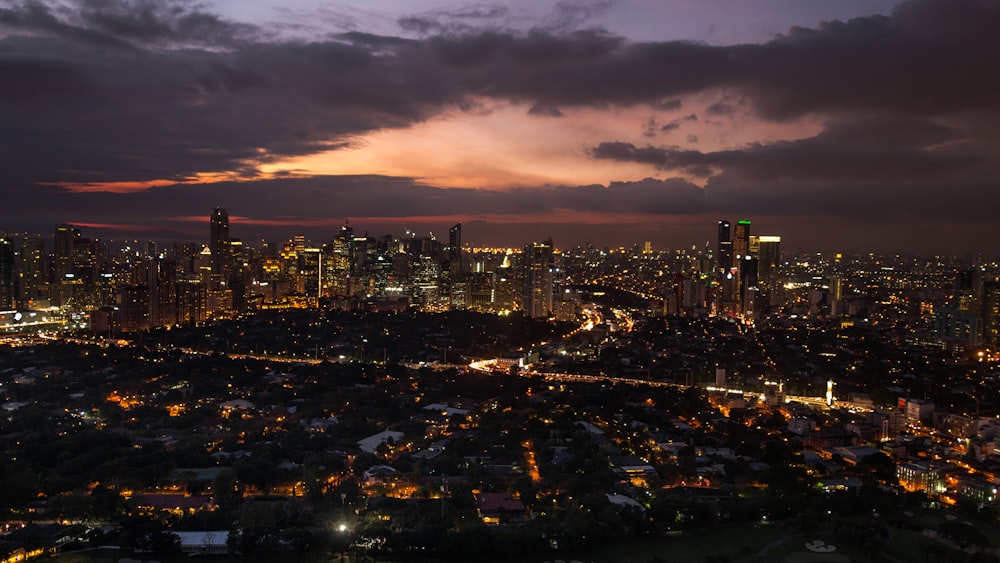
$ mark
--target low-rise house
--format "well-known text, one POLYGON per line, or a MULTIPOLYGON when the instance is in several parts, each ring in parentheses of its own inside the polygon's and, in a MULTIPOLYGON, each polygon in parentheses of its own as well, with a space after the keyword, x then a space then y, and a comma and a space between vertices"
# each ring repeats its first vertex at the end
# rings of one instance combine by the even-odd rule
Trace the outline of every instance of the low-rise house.
POLYGON ((522 521, 530 518, 530 513, 522 501, 515 499, 508 493, 476 493, 475 497, 478 515, 485 524, 496 525, 510 521, 522 521))

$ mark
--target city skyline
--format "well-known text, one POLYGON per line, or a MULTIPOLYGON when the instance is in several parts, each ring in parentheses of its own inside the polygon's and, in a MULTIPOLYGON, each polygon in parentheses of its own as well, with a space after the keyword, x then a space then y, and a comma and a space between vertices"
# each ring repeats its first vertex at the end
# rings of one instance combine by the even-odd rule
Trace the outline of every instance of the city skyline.
POLYGON ((1 63, 14 86, 3 95, 0 192, 5 202, 0 230, 45 233, 64 221, 106 238, 203 240, 209 208, 227 207, 235 237, 280 240, 300 233, 318 242, 333 238, 346 217, 370 233, 434 232, 440 238, 455 223, 465 224, 464 240, 473 245, 515 246, 551 238, 559 248, 588 243, 616 246, 650 241, 660 249, 713 242, 716 221, 748 218, 798 248, 838 252, 996 253, 991 238, 998 172, 993 161, 1000 89, 995 57, 1000 9, 974 1, 759 2, 571 2, 482 4, 293 2, 154 2, 82 1, 0 3, 1 63))

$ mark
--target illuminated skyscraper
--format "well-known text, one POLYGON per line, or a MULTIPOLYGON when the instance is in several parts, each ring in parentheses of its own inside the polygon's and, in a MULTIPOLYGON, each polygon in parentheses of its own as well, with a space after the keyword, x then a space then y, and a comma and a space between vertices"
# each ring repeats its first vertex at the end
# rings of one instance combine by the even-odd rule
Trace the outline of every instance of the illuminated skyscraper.
POLYGON ((758 239, 758 274, 761 281, 768 280, 778 272, 781 257, 780 250, 781 236, 760 236, 758 239))
POLYGON ((11 310, 14 306, 15 280, 14 273, 14 265, 15 255, 12 242, 9 239, 0 237, 0 310, 11 310))
POLYGON ((758 301, 758 311, 765 312, 771 307, 781 303, 781 283, 779 279, 781 258, 780 246, 781 238, 777 236, 759 236, 758 241, 757 266, 758 272, 757 278, 762 296, 758 301))
POLYGON ((747 220, 738 220, 734 229, 732 243, 732 254, 734 258, 734 263, 743 259, 750 254, 750 229, 751 221, 747 220))
POLYGON ((94 246, 89 238, 82 237, 79 229, 71 225, 63 224, 56 227, 54 253, 55 263, 54 280, 50 287, 54 304, 64 307, 74 307, 81 309, 94 305, 93 300, 94 281, 97 259, 94 246))
POLYGON ((939 340, 957 348, 975 347, 984 344, 984 292, 986 285, 982 268, 977 267, 970 270, 957 272, 949 305, 935 310, 935 333, 939 340))
POLYGON ((984 282, 983 301, 983 326, 984 336, 983 341, 984 345, 994 350, 1000 349, 1000 281, 995 281, 984 282))
POLYGON ((718 226, 718 246, 717 250, 718 258, 718 266, 721 272, 727 272, 733 265, 733 253, 731 225, 727 220, 720 220, 718 226))
POLYGON ((72 225, 62 224, 56 227, 54 240, 55 278, 56 283, 60 282, 70 274, 74 273, 74 249, 80 237, 80 230, 72 225))
POLYGON ((462 224, 458 223, 449 229, 449 245, 448 256, 451 272, 455 274, 461 271, 462 257, 462 224))
POLYGON ((233 260, 229 228, 229 216, 227 210, 217 206, 213 211, 210 219, 209 266, 205 311, 210 316, 217 316, 227 314, 232 311, 232 295, 230 285, 233 275, 233 260))
POLYGON ((524 269, 524 290, 522 296, 522 306, 525 314, 531 317, 547 317, 553 312, 554 270, 554 262, 553 247, 551 238, 542 243, 535 243, 525 246, 522 258, 524 269))
POLYGON ((228 282, 231 277, 232 265, 230 241, 229 216, 227 210, 217 206, 213 211, 210 221, 210 240, 209 247, 212 255, 211 262, 212 271, 224 282, 228 282))
POLYGON ((44 246, 44 240, 40 237, 25 237, 23 241, 19 259, 18 276, 18 298, 22 307, 30 307, 31 303, 48 296, 46 284, 46 256, 44 246))

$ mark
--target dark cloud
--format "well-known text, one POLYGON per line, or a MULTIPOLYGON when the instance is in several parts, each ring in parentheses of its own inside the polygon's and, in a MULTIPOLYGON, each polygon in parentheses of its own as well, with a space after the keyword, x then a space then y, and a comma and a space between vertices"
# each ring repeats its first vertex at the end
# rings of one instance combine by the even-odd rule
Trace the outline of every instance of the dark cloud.
MULTIPOLYGON (((201 215, 222 201, 236 215, 260 220, 299 219, 304 223, 310 219, 349 216, 356 217, 441 217, 488 215, 517 215, 565 210, 587 213, 689 213, 701 210, 702 189, 681 180, 645 180, 641 182, 613 182, 609 186, 543 187, 503 190, 483 190, 448 188, 426 185, 409 178, 377 176, 326 176, 309 178, 292 178, 194 185, 173 185, 125 194, 102 192, 70 192, 55 186, 0 190, 0 196, 11 203, 5 210, 11 217, 30 216, 51 226, 63 221, 100 224, 120 222, 141 223, 172 229, 171 218, 201 215)), ((7 227, 24 228, 20 224, 7 227)))
POLYGON ((764 180, 788 178, 830 181, 876 181, 897 182, 921 179, 951 180, 976 171, 990 162, 989 155, 979 154, 963 140, 960 133, 937 123, 922 120, 885 119, 860 121, 839 121, 831 123, 825 131, 814 137, 799 140, 752 145, 744 148, 705 152, 668 147, 639 147, 625 142, 604 142, 591 149, 595 158, 648 164, 663 170, 678 170, 688 174, 703 177, 735 172, 743 176, 764 180))
POLYGON ((671 121, 661 127, 660 130, 662 132, 667 132, 676 130, 680 128, 683 123, 690 122, 697 122, 698 118, 696 114, 690 114, 688 115, 671 121))
POLYGON ((562 0, 556 3, 554 11, 546 17, 541 27, 551 31, 563 32, 576 29, 597 16, 607 12, 616 2, 608 0, 580 0, 572 1, 562 0))
POLYGON ((734 116, 739 113, 739 109, 737 105, 723 101, 719 101, 708 106, 705 111, 708 115, 715 116, 734 116))
POLYGON ((0 97, 12 110, 1 113, 0 163, 5 171, 4 181, 69 182, 141 181, 157 179, 181 179, 200 172, 228 171, 283 156, 308 154, 343 144, 350 135, 381 128, 407 126, 460 99, 450 81, 432 68, 408 71, 406 57, 383 56, 384 50, 407 50, 407 42, 355 35, 340 41, 321 43, 280 43, 250 42, 228 48, 232 35, 209 35, 224 43, 209 49, 167 49, 140 45, 140 40, 160 43, 164 37, 183 39, 182 29, 197 28, 192 12, 170 11, 162 27, 150 22, 161 12, 141 3, 91 3, 83 5, 93 14, 58 14, 32 2, 5 11, 3 22, 26 22, 0 38, 0 69, 8 86, 0 90, 0 97), (64 21, 91 21, 87 35, 64 21))
MULTIPOLYGON (((560 2, 552 16, 530 31, 516 33, 501 26, 510 15, 501 4, 480 4, 411 16, 399 24, 425 37, 410 40, 355 31, 318 40, 279 40, 271 30, 225 20, 196 2, 181 0, 25 0, 0 3, 0 188, 12 190, 43 183, 181 180, 200 173, 222 172, 253 179, 261 162, 353 145, 359 136, 377 130, 408 127, 447 111, 481 111, 483 100, 524 103, 535 116, 569 115, 577 108, 647 106, 654 113, 679 111, 688 100, 714 100, 704 113, 781 121, 807 117, 825 125, 816 137, 708 151, 615 142, 596 144, 593 157, 648 164, 652 170, 677 171, 705 180, 705 189, 670 182, 493 192, 426 187, 407 180, 283 180, 151 190, 149 195, 68 194, 40 184, 16 196, 37 206, 23 208, 8 191, 2 219, 51 205, 60 212, 124 214, 143 204, 187 215, 202 192, 265 199, 275 208, 274 191, 332 203, 315 213, 357 214, 370 208, 369 192, 427 213, 511 213, 561 209, 655 210, 687 214, 725 212, 736 202, 761 211, 763 205, 812 213, 892 213, 892 202, 909 197, 905 213, 956 213, 961 201, 976 201, 975 216, 1000 203, 994 189, 1000 139, 1000 3, 977 0, 908 0, 892 14, 825 23, 813 29, 797 28, 762 44, 706 45, 687 42, 635 43, 600 29, 580 29, 614 6, 608 2, 560 2)), ((696 116, 656 115, 642 129, 652 134, 677 130, 696 116)))
POLYGON ((530 107, 528 112, 530 115, 552 117, 563 117, 564 114, 558 107, 539 104, 535 104, 530 107))
POLYGON ((476 190, 435 187, 411 179, 379 176, 350 176, 299 178, 161 187, 135 193, 70 193, 53 185, 23 189, 0 189, 9 230, 47 233, 62 221, 94 226, 84 229, 89 236, 158 238, 204 241, 207 237, 207 217, 211 209, 222 204, 234 217, 233 235, 248 240, 263 238, 274 240, 301 233, 319 243, 331 239, 341 218, 349 215, 352 224, 376 235, 396 233, 417 222, 431 230, 445 229, 456 220, 469 224, 469 240, 493 244, 513 244, 553 236, 561 247, 581 243, 626 244, 653 239, 663 248, 709 241, 717 218, 753 217, 756 233, 785 235, 789 244, 812 249, 865 250, 992 251, 990 238, 966 236, 994 228, 996 206, 968 204, 996 200, 994 184, 969 181, 941 191, 933 180, 886 185, 874 182, 843 183, 816 179, 782 178, 762 180, 736 171, 712 177, 703 188, 678 179, 654 179, 598 185, 524 188, 511 190, 476 190), (576 214, 577 221, 538 222, 538 216, 576 214), (145 231, 95 226, 121 224, 144 225, 145 231), (911 197, 914 191, 926 197, 911 197))
POLYGON ((230 45, 259 36, 259 30, 251 26, 225 21, 216 15, 202 11, 197 3, 186 0, 82 0, 78 15, 82 26, 113 37, 145 43, 162 43, 192 45, 230 45))
MULTIPOLYGON (((489 97, 528 103, 534 115, 555 115, 573 107, 647 104, 659 110, 680 108, 679 96, 717 89, 731 92, 708 113, 758 112, 778 120, 808 114, 937 115, 1000 109, 1000 24, 1000 14, 990 3, 962 0, 907 2, 891 17, 877 16, 795 30, 761 45, 709 46, 682 42, 631 43, 600 30, 511 32, 498 29, 439 35, 418 41, 353 32, 325 42, 276 42, 260 29, 224 20, 185 0, 81 0, 59 5, 36 1, 12 2, 0 10, 0 67, 6 80, 0 95, 10 110, 0 115, 2 157, 8 181, 87 182, 187 177, 198 172, 226 171, 289 155, 306 154, 349 143, 352 136, 378 129, 408 126, 450 108, 470 107, 474 98, 489 97)), ((456 22, 503 17, 502 6, 482 4, 437 14, 456 22)), ((606 1, 558 5, 564 21, 578 21, 610 7, 606 1)))
POLYGON ((679 110, 682 106, 682 101, 679 99, 670 99, 672 100, 654 101, 649 104, 655 109, 666 111, 670 111, 679 110))
POLYGON ((478 3, 455 8, 435 10, 415 15, 406 16, 397 20, 398 25, 405 31, 420 35, 439 34, 455 34, 469 32, 475 29, 473 25, 481 25, 507 16, 509 8, 503 5, 478 3))
MULTIPOLYGON (((722 215, 769 216, 774 224, 787 224, 792 217, 809 218, 830 225, 837 233, 848 223, 869 233, 873 228, 864 221, 874 221, 884 230, 899 229, 939 248, 946 244, 976 244, 953 233, 990 228, 1000 196, 993 179, 1000 177, 1000 167, 981 143, 969 138, 967 132, 930 120, 910 118, 832 119, 821 134, 806 139, 752 145, 739 149, 704 152, 673 147, 639 146, 622 142, 603 142, 592 149, 593 157, 646 164, 662 170, 682 171, 688 175, 704 178, 703 212, 713 211, 722 215), (913 233, 932 224, 940 240, 932 241, 928 232, 913 233)), ((818 246, 823 242, 800 232, 802 240, 818 246)), ((902 240, 892 239, 892 244, 907 244, 902 240)))

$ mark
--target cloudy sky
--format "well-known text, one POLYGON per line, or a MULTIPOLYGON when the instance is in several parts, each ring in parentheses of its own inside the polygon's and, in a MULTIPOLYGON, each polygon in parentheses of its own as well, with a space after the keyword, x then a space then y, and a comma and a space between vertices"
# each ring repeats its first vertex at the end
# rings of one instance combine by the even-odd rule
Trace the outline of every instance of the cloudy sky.
POLYGON ((356 229, 377 235, 410 231, 441 234, 461 220, 467 243, 516 245, 551 236, 557 245, 653 243, 658 249, 710 242, 718 219, 752 219, 754 234, 781 235, 789 250, 997 253, 1000 161, 1000 4, 997 0, 538 0, 466 3, 443 0, 0 0, 0 230, 50 233, 58 222, 76 223, 90 236, 206 240, 208 214, 217 204, 229 209, 236 238, 278 240, 304 233, 318 244, 330 239, 347 216, 356 229))

